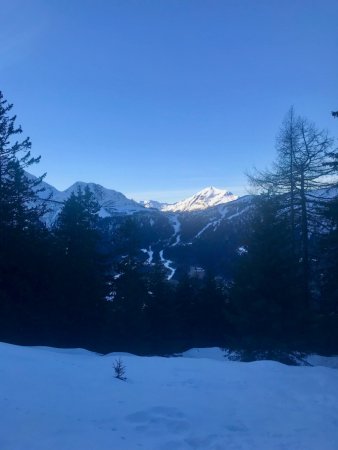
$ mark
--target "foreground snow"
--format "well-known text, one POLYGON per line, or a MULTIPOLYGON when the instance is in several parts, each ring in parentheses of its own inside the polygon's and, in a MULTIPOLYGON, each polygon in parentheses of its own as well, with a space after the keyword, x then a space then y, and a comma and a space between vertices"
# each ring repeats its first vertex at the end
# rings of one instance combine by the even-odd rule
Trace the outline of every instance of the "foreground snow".
POLYGON ((127 368, 127 383, 113 378, 112 364, 118 354, 101 356, 82 350, 61 350, 49 348, 32 348, 0 344, 0 450, 169 450, 292 449, 338 449, 338 371, 324 367, 292 367, 269 361, 246 363, 218 360, 219 353, 212 352, 212 359, 202 357, 207 354, 194 351, 178 358, 141 357, 125 354, 121 357, 127 368))

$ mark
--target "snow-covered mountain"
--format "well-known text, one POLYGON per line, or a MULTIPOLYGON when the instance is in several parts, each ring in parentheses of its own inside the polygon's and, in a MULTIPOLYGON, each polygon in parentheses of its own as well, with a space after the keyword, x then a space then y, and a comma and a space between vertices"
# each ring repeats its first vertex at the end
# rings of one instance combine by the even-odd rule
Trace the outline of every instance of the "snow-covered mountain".
MULTIPOLYGON (((38 194, 43 199, 51 197, 49 204, 49 211, 45 219, 48 224, 54 223, 65 201, 80 188, 84 189, 87 185, 93 193, 101 207, 100 214, 103 217, 109 217, 118 214, 132 214, 153 209, 165 212, 184 212, 201 211, 211 207, 221 205, 235 200, 239 198, 228 191, 211 187, 206 188, 186 199, 173 204, 164 203, 152 200, 137 202, 128 198, 123 194, 117 191, 109 189, 95 183, 89 183, 78 181, 64 191, 60 191, 48 183, 44 182, 40 185, 45 189, 38 194)), ((32 175, 27 173, 28 178, 36 178, 32 175)))
MULTIPOLYGON (((43 181, 39 188, 43 187, 45 191, 39 192, 39 196, 44 199, 49 197, 52 193, 51 199, 49 201, 49 211, 45 218, 46 223, 50 225, 54 223, 65 201, 70 197, 72 193, 76 193, 80 188, 84 189, 87 185, 93 193, 101 207, 100 214, 101 217, 107 217, 118 214, 132 214, 136 212, 145 211, 144 207, 132 199, 128 199, 125 195, 117 191, 105 188, 99 184, 82 182, 80 181, 75 183, 64 191, 60 191, 51 185, 43 181)), ((28 174, 29 178, 34 176, 28 174)))
MULTIPOLYGON (((64 191, 60 191, 44 181, 40 187, 45 187, 44 192, 39 192, 39 196, 44 199, 48 199, 49 211, 43 219, 48 226, 52 226, 56 221, 65 201, 80 188, 88 186, 101 206, 99 213, 101 217, 108 218, 112 230, 121 225, 132 213, 137 231, 140 252, 139 259, 147 266, 158 262, 165 268, 167 279, 171 280, 189 271, 191 265, 205 269, 211 266, 215 273, 222 273, 231 272, 229 261, 238 254, 238 250, 245 244, 243 236, 251 213, 252 205, 252 200, 250 196, 245 196, 238 199, 228 191, 214 188, 206 188, 189 198, 173 205, 164 205, 158 202, 146 202, 142 205, 126 197, 122 193, 106 188, 94 183, 77 182, 64 191)), ((31 179, 33 175, 27 174, 31 179)))
POLYGON ((187 212, 207 209, 207 208, 227 203, 236 200, 238 197, 228 191, 220 189, 210 186, 198 192, 192 196, 186 199, 170 205, 166 205, 161 208, 162 211, 171 212, 187 212))
POLYGON ((128 198, 123 194, 117 191, 105 188, 99 184, 91 183, 80 182, 76 182, 63 193, 68 198, 71 194, 79 189, 84 189, 87 185, 91 191, 100 205, 102 214, 111 215, 115 213, 124 213, 128 214, 140 211, 145 209, 140 204, 133 200, 128 198))

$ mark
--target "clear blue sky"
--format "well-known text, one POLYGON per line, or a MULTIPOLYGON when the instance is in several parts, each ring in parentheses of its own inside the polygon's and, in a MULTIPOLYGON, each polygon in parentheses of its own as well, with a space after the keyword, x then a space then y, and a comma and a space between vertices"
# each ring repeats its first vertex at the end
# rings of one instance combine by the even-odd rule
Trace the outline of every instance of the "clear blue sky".
POLYGON ((38 0, 0 0, 0 88, 8 100, 14 103, 19 122, 32 140, 34 153, 43 155, 41 163, 33 172, 48 171, 46 180, 62 190, 77 180, 93 181, 122 192, 136 199, 149 198, 166 201, 180 199, 208 185, 227 188, 240 195, 244 192, 246 181, 243 172, 253 166, 265 167, 273 160, 275 135, 288 108, 293 104, 297 111, 315 121, 319 127, 327 128, 337 135, 338 125, 330 116, 330 111, 338 108, 338 0, 277 0, 38 0))

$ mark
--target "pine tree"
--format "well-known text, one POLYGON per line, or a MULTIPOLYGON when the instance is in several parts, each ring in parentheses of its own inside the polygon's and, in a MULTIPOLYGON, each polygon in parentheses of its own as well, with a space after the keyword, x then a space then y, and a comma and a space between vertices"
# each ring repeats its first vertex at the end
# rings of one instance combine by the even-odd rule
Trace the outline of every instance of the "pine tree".
POLYGON ((136 259, 131 257, 126 257, 121 260, 117 266, 118 273, 114 280, 113 287, 115 293, 113 301, 113 312, 115 316, 118 329, 116 331, 122 340, 124 345, 128 342, 136 345, 135 341, 144 340, 146 329, 146 309, 149 297, 146 280, 142 273, 142 267, 136 259))
POLYGON ((27 175, 25 170, 32 165, 36 164, 40 161, 40 157, 33 157, 31 154, 31 142, 29 138, 19 141, 15 138, 22 133, 22 128, 15 126, 16 116, 10 116, 13 105, 8 103, 4 98, 0 90, 0 229, 9 228, 14 228, 23 231, 32 224, 36 225, 46 211, 46 203, 41 201, 38 195, 38 191, 42 189, 39 186, 45 175, 37 178, 27 175))
POLYGON ((48 303, 45 289, 49 279, 48 265, 49 255, 49 241, 48 234, 41 220, 46 210, 46 203, 39 198, 40 184, 43 176, 36 178, 28 174, 25 170, 40 161, 40 157, 35 158, 31 154, 31 144, 29 137, 19 142, 18 137, 22 132, 21 126, 16 126, 16 116, 11 116, 12 105, 8 103, 0 91, 0 322, 0 331, 6 339, 27 339, 39 334, 43 327, 43 318, 45 307, 48 303))
POLYGON ((79 187, 76 193, 73 193, 65 203, 57 221, 55 232, 59 250, 59 268, 58 266, 60 297, 59 310, 67 332, 73 335, 77 334, 84 339, 85 345, 92 345, 97 338, 99 325, 103 315, 105 297, 108 292, 107 275, 108 268, 105 257, 100 250, 101 236, 99 225, 100 219, 98 215, 100 207, 87 185, 84 190, 79 187))
POLYGON ((174 334, 177 340, 189 345, 193 345, 193 340, 199 333, 197 316, 199 316, 197 306, 198 302, 196 280, 188 276, 188 274, 184 274, 181 278, 176 288, 173 305, 174 311, 174 334))
POLYGON ((216 283, 215 278, 211 273, 208 272, 202 284, 197 293, 198 325, 200 332, 200 337, 212 345, 219 345, 223 341, 225 336, 229 331, 227 304, 228 300, 227 295, 221 287, 216 283))
POLYGON ((238 262, 233 286, 230 292, 231 302, 235 311, 234 319, 239 335, 245 335, 281 338, 287 335, 295 324, 299 323, 304 307, 300 300, 299 277, 299 264, 293 256, 291 238, 291 226, 280 213, 279 197, 260 196, 256 201, 254 213, 250 228, 250 234, 247 244, 247 252, 238 256, 238 262))
POLYGON ((65 203, 61 212, 58 218, 56 226, 57 234, 59 236, 64 247, 64 250, 68 257, 76 259, 81 258, 85 259, 89 256, 92 257, 99 238, 98 233, 98 228, 99 218, 98 214, 100 207, 93 194, 87 185, 84 190, 79 186, 77 192, 73 192, 69 198, 65 203))
POLYGON ((158 263, 151 267, 150 271, 145 274, 147 289, 147 300, 145 306, 145 317, 147 328, 148 338, 157 349, 160 349, 167 345, 171 335, 173 323, 173 293, 171 285, 168 282, 166 278, 166 274, 162 264, 158 263))

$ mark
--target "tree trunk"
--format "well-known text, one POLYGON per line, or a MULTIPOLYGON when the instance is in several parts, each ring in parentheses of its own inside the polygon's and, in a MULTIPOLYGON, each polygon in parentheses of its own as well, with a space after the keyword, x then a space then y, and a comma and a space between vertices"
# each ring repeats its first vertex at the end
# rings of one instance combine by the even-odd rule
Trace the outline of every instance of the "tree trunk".
POLYGON ((291 203, 291 230, 292 250, 294 256, 295 254, 295 205, 294 184, 294 174, 293 153, 293 148, 292 141, 291 141, 290 162, 290 173, 291 203))
POLYGON ((308 217, 306 196, 305 185, 304 173, 302 170, 301 177, 300 189, 301 207, 301 230, 302 252, 303 281, 304 283, 304 299, 308 307, 309 305, 310 298, 309 279, 310 275, 309 258, 309 253, 308 230, 308 217))

